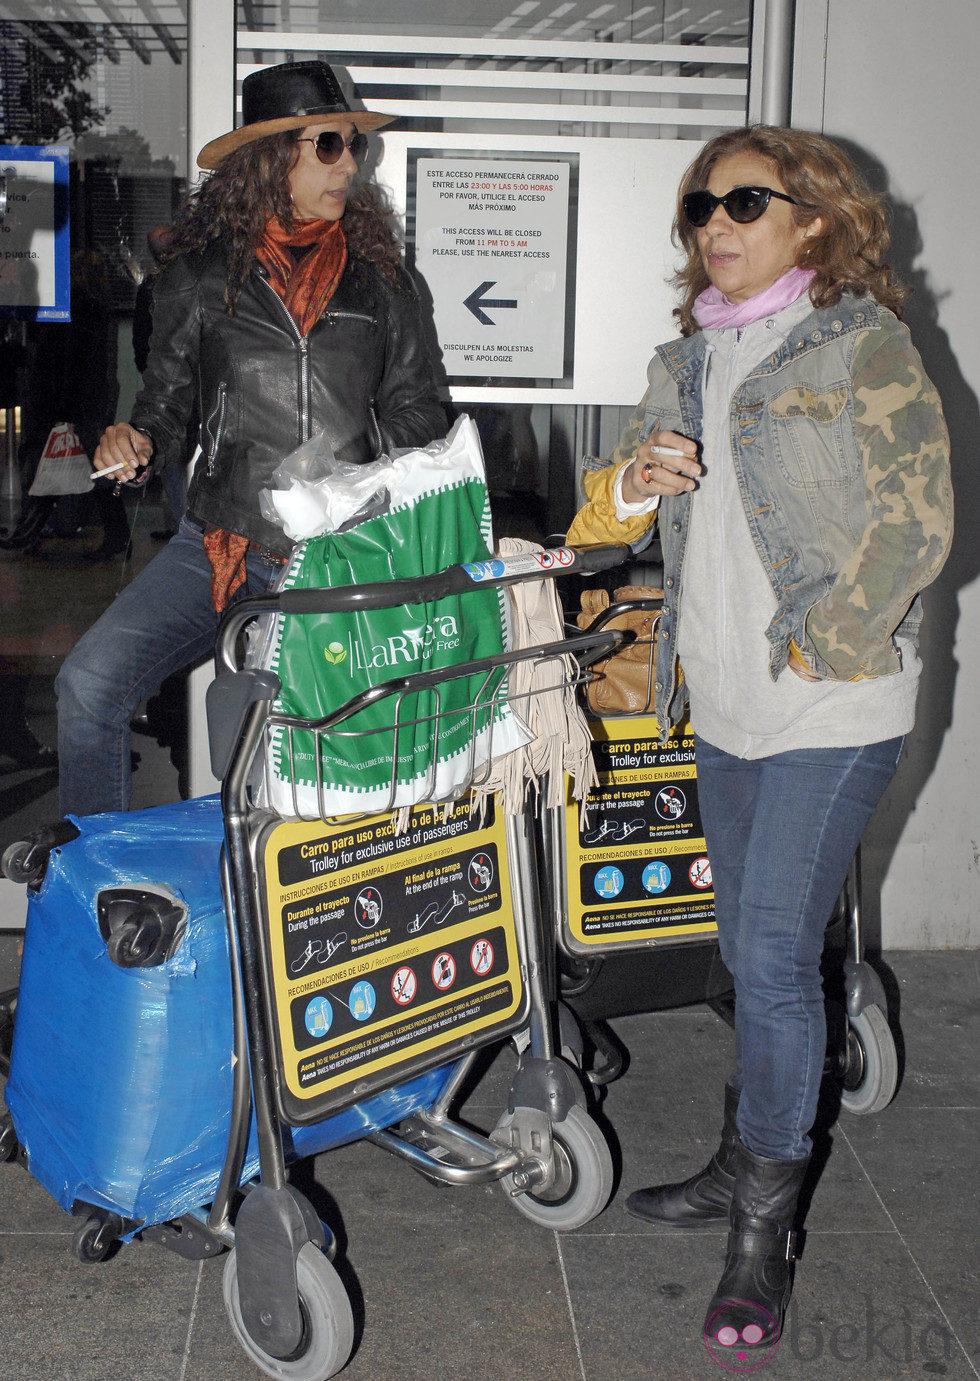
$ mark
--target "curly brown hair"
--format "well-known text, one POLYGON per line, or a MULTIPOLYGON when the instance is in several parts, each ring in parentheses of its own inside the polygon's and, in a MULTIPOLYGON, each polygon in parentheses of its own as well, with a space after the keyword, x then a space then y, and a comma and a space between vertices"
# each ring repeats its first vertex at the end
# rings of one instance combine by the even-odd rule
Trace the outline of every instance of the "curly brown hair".
MULTIPOLYGON (((160 262, 165 263, 185 252, 201 250, 218 238, 228 237, 231 249, 224 301, 233 314, 268 219, 276 215, 287 230, 293 224, 293 209, 287 177, 299 154, 299 129, 269 136, 249 143, 226 155, 200 186, 189 193, 179 210, 160 262)), ((378 184, 358 178, 353 184, 342 221, 350 256, 375 266, 388 282, 394 283, 403 257, 393 227, 393 209, 378 184)))
POLYGON ((799 203, 792 208, 794 223, 804 226, 821 217, 823 228, 802 246, 798 265, 816 272, 809 294, 815 308, 834 306, 845 292, 871 297, 900 316, 909 292, 886 262, 890 240, 884 212, 884 198, 872 190, 847 155, 829 139, 820 134, 776 126, 759 125, 731 130, 709 141, 688 168, 680 184, 672 240, 688 257, 673 281, 683 294, 681 305, 673 311, 685 337, 698 329, 692 313, 696 298, 710 283, 698 249, 696 228, 690 225, 683 214, 682 199, 687 192, 706 188, 711 169, 721 158, 744 152, 755 153, 771 165, 785 191, 799 203))

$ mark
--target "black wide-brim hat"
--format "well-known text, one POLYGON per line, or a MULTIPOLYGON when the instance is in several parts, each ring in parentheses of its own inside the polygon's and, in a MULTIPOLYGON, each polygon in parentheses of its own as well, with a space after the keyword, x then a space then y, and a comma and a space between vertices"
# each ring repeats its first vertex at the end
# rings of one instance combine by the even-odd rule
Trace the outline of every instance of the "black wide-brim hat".
POLYGON ((374 130, 392 122, 397 116, 351 108, 333 69, 322 61, 308 61, 271 66, 250 74, 242 82, 242 124, 232 131, 207 143, 198 155, 197 164, 201 169, 212 170, 223 157, 244 145, 267 136, 303 127, 336 128, 351 121, 359 132, 374 130))

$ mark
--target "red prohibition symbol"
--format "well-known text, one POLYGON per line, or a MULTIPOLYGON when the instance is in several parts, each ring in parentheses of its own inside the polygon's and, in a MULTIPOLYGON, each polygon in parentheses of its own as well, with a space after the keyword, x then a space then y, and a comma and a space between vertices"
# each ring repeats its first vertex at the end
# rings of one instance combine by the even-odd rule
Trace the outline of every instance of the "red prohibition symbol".
POLYGON ((709 889, 712 885, 712 876, 710 862, 706 856, 702 856, 695 859, 690 866, 689 875, 692 885, 703 890, 709 889))
POLYGON ((391 989, 394 1000, 400 1005, 408 1005, 413 999, 417 991, 417 978, 412 968, 408 966, 402 966, 396 970, 391 980, 391 989))
POLYGON ((433 961, 431 971, 433 984, 440 990, 445 990, 451 987, 456 975, 456 965, 452 955, 447 952, 440 952, 433 961))
POLYGON ((489 972, 492 967, 494 959, 494 952, 492 944, 486 938, 481 938, 474 943, 470 952, 470 963, 474 973, 481 976, 489 972))

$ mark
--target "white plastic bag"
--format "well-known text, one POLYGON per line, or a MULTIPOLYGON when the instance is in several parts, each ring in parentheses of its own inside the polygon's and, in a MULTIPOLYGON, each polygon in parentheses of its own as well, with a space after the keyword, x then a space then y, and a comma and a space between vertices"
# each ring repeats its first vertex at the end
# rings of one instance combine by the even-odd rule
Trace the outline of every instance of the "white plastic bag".
POLYGON ((337 461, 326 435, 318 433, 284 458, 273 475, 273 487, 259 492, 259 503, 262 516, 282 529, 290 539, 297 542, 340 530, 352 522, 386 510, 389 499, 387 487, 393 464, 386 455, 364 465, 337 461))
POLYGON ((86 493, 92 489, 94 483, 91 461, 80 444, 74 425, 62 422, 51 429, 39 461, 33 482, 28 492, 33 497, 50 497, 86 493))

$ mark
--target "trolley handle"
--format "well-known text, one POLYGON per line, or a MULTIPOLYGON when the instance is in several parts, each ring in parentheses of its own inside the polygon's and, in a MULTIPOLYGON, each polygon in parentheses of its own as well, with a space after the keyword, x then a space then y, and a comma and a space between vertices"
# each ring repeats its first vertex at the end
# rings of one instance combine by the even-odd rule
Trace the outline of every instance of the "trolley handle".
POLYGON ((430 575, 327 589, 286 590, 281 592, 279 608, 284 613, 319 613, 377 609, 430 600, 466 592, 479 585, 505 586, 572 573, 591 574, 618 566, 629 558, 629 548, 620 544, 581 548, 561 547, 455 565, 430 575))
POLYGON ((483 657, 469 662, 415 672, 366 688, 333 711, 317 719, 281 713, 268 713, 269 722, 275 725, 308 731, 322 731, 334 728, 367 707, 383 699, 440 687, 449 679, 466 678, 475 675, 491 676, 493 672, 527 661, 549 662, 566 655, 573 657, 581 669, 612 655, 625 643, 632 640, 632 634, 619 630, 595 630, 589 629, 554 642, 483 657))
POLYGON ((455 565, 430 575, 346 586, 288 590, 242 599, 225 610, 218 631, 215 658, 217 671, 236 669, 234 651, 237 638, 244 625, 257 615, 269 613, 308 614, 375 610, 465 593, 481 586, 496 587, 572 574, 593 574, 620 566, 631 557, 628 545, 610 544, 585 547, 560 547, 455 565))

